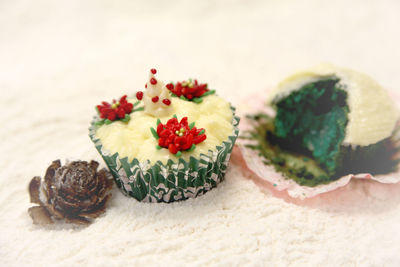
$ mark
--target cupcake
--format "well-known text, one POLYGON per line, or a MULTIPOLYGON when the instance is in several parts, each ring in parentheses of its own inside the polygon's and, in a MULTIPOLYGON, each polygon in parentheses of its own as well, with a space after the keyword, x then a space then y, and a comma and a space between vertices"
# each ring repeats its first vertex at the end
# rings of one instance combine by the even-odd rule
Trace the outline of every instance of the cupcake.
POLYGON ((321 65, 315 68, 295 74, 284 80, 269 96, 267 107, 256 114, 248 117, 247 121, 252 125, 243 136, 242 149, 246 162, 261 176, 268 174, 268 179, 280 190, 297 188, 296 196, 311 196, 343 186, 352 178, 371 178, 393 182, 398 180, 399 163, 396 133, 399 116, 396 106, 386 90, 367 75, 351 70, 328 65, 321 65), (257 153, 260 161, 256 164, 250 162, 248 149, 257 153), (280 175, 272 175, 271 167, 280 175), (293 186, 293 182, 308 189, 293 186))
POLYGON ((171 202, 199 196, 210 190, 223 180, 228 164, 232 149, 237 138, 239 118, 235 116, 235 110, 227 101, 216 95, 215 90, 210 90, 207 84, 190 79, 185 81, 165 84, 155 77, 157 71, 151 68, 144 92, 140 91, 129 97, 125 95, 118 100, 114 100, 110 103, 104 102, 96 107, 97 113, 93 120, 89 129, 89 135, 113 176, 118 187, 127 195, 131 196, 140 201, 149 202, 171 202))

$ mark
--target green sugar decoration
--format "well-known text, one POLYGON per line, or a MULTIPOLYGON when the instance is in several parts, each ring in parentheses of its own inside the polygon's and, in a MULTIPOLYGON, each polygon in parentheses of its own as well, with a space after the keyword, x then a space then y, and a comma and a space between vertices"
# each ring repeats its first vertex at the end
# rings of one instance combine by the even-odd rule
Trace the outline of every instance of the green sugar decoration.
POLYGON ((154 138, 159 139, 159 137, 156 131, 153 127, 150 127, 151 132, 154 138))

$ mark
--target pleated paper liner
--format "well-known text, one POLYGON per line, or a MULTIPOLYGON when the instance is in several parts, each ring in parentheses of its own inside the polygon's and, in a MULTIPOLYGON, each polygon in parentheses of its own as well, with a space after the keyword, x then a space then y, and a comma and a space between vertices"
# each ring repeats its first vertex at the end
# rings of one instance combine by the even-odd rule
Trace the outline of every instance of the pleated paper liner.
MULTIPOLYGON (((380 183, 391 184, 400 182, 400 165, 391 173, 380 175, 373 175, 369 173, 348 174, 344 176, 325 184, 321 184, 314 186, 303 186, 297 183, 293 180, 285 177, 282 173, 278 172, 273 165, 265 164, 266 158, 256 150, 249 148, 253 145, 255 146, 259 145, 256 140, 238 138, 238 150, 236 154, 239 158, 238 162, 241 164, 243 170, 250 172, 249 177, 253 179, 257 184, 273 192, 275 191, 277 196, 288 196, 291 198, 302 199, 315 197, 321 194, 333 191, 348 185, 352 179, 374 180, 380 183)), ((246 114, 266 114, 273 117, 273 111, 270 107, 266 106, 264 100, 257 97, 251 97, 241 109, 242 121, 240 128, 241 134, 251 131, 254 127, 252 120, 244 115, 246 114)), ((394 98, 400 109, 400 96, 396 95, 394 98)), ((400 136, 395 136, 396 144, 399 145, 400 136)))
POLYGON ((118 153, 111 154, 103 147, 101 142, 95 135, 97 127, 95 123, 99 118, 95 116, 89 129, 89 135, 96 148, 101 155, 113 176, 117 185, 124 194, 143 202, 170 202, 188 199, 202 195, 213 188, 224 179, 224 176, 227 169, 232 150, 239 133, 239 117, 235 116, 235 108, 231 106, 233 116, 232 120, 233 130, 232 134, 221 145, 216 147, 213 151, 209 150, 207 154, 201 154, 199 158, 191 157, 188 162, 180 157, 177 163, 170 160, 165 164, 159 161, 152 165, 149 160, 142 162, 135 158, 130 163, 127 157, 121 158, 118 153))

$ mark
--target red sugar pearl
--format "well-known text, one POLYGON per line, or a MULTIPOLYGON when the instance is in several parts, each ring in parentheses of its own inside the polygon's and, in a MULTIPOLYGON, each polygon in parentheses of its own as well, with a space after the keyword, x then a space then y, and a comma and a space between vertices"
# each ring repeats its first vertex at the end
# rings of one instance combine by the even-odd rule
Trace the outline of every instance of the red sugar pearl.
POLYGON ((153 68, 152 67, 151 72, 152 74, 156 74, 157 72, 157 70, 153 68))
POLYGON ((143 92, 142 91, 138 91, 136 94, 136 97, 138 100, 142 100, 143 96, 143 92))
POLYGON ((157 101, 158 103, 159 98, 160 97, 156 96, 152 98, 152 102, 156 103, 157 101))
POLYGON ((172 90, 174 87, 175 86, 171 83, 170 83, 166 85, 167 89, 172 90))
POLYGON ((145 85, 145 88, 147 88, 147 82, 145 85))
POLYGON ((151 78, 150 81, 151 84, 153 85, 157 84, 157 80, 155 78, 151 78))
POLYGON ((165 105, 169 106, 171 103, 172 102, 168 99, 163 99, 163 101, 162 101, 165 105))

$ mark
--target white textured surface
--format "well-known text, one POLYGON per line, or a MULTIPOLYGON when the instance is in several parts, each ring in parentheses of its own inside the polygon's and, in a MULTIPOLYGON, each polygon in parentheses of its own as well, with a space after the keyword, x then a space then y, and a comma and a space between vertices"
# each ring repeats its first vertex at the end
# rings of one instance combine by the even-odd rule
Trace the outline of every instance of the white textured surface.
POLYGON ((42 175, 50 162, 57 158, 100 159, 87 135, 87 128, 96 103, 143 87, 149 67, 158 67, 161 79, 179 80, 195 76, 218 89, 219 93, 237 105, 244 96, 274 85, 294 70, 325 61, 369 73, 384 86, 394 89, 400 88, 399 62, 400 58, 400 2, 394 1, 315 1, 184 1, 173 3, 169 1, 117 1, 71 1, 0 1, 0 76, 2 125, 0 133, 2 159, 0 165, 0 266, 57 266, 96 265, 100 266, 163 265, 207 264, 222 265, 331 265, 400 266, 400 194, 388 194, 381 190, 366 190, 362 182, 352 182, 352 193, 359 199, 354 202, 338 199, 337 203, 314 201, 302 206, 285 202, 268 194, 264 194, 251 182, 243 178, 238 168, 232 164, 225 181, 216 189, 197 199, 173 204, 143 204, 125 197, 116 190, 107 214, 82 231, 62 230, 46 230, 33 226, 26 210, 30 205, 26 187, 33 175, 42 175))

